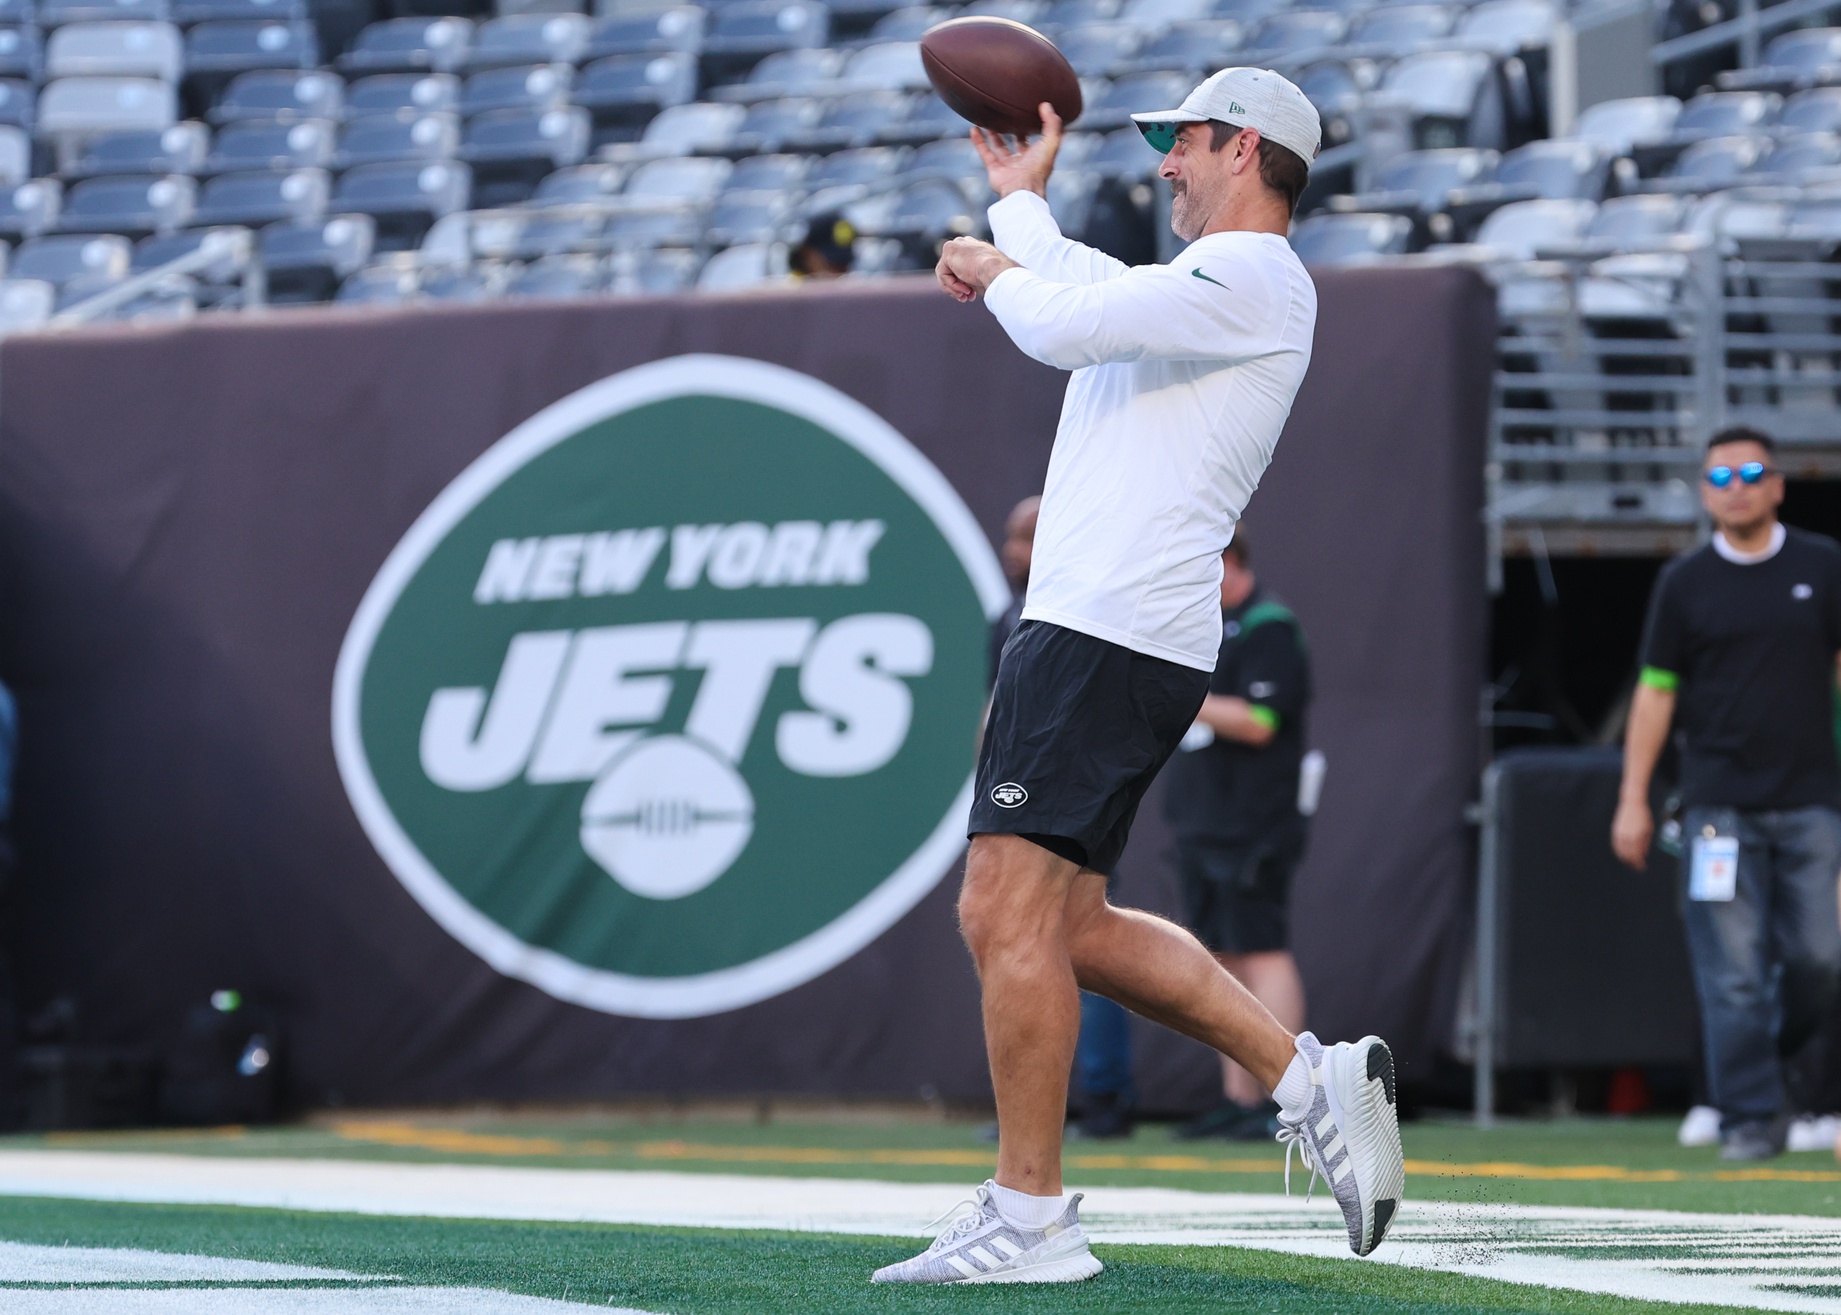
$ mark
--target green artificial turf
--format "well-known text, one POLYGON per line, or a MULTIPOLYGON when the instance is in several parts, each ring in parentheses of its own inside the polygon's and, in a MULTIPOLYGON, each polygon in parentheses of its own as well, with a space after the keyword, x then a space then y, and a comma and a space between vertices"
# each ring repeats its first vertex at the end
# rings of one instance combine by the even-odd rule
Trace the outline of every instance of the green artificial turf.
POLYGON ((1709 1315, 1715 1308, 1622 1300, 1357 1261, 1329 1261, 1217 1247, 1098 1246, 1108 1271, 1082 1285, 925 1288, 870 1286, 871 1269, 914 1253, 913 1240, 459 1220, 431 1220, 196 1206, 160 1206, 0 1197, 0 1239, 39 1244, 136 1248, 328 1267, 427 1285, 480 1287, 679 1315, 756 1315, 767 1311, 811 1315, 924 1312, 1257 1312, 1265 1315, 1462 1315, 1474 1312, 1562 1312, 1568 1315, 1709 1315))
MULTIPOLYGON (((994 1167, 994 1147, 979 1139, 977 1123, 886 1112, 874 1116, 837 1111, 746 1117, 539 1110, 353 1115, 295 1126, 231 1131, 77 1134, 0 1139, 0 1150, 39 1147, 507 1164, 562 1168, 637 1169, 976 1183, 994 1167)), ((1684 1150, 1675 1144, 1673 1118, 1511 1121, 1485 1132, 1456 1120, 1412 1122, 1403 1128, 1411 1197, 1425 1200, 1841 1215, 1841 1167, 1826 1152, 1786 1156, 1752 1169, 1722 1165, 1713 1149, 1684 1150)), ((1073 1186, 1156 1186, 1208 1191, 1280 1191, 1280 1154, 1272 1143, 1182 1142, 1164 1125, 1147 1125, 1128 1140, 1069 1144, 1067 1178, 1073 1186)))

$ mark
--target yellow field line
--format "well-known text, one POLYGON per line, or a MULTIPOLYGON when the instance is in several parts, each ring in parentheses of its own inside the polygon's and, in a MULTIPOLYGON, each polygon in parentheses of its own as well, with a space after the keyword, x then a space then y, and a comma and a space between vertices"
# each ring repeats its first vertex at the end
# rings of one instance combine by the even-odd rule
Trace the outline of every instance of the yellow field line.
MULTIPOLYGON (((566 1142, 555 1138, 490 1135, 400 1122, 350 1121, 333 1126, 337 1135, 347 1140, 448 1152, 506 1156, 625 1155, 651 1160, 803 1165, 878 1165, 984 1167, 994 1163, 994 1151, 970 1149, 858 1149, 702 1144, 673 1139, 630 1143, 593 1140, 566 1142)), ((1515 1162, 1455 1163, 1408 1159, 1405 1171, 1414 1176, 1543 1181, 1651 1183, 1697 1181, 1841 1183, 1841 1171, 1776 1169, 1768 1168, 1698 1172, 1669 1169, 1643 1170, 1611 1165, 1537 1165, 1515 1162)), ((1279 1172, 1281 1160, 1175 1155, 1071 1154, 1064 1161, 1072 1169, 1189 1173, 1263 1174, 1279 1172)))

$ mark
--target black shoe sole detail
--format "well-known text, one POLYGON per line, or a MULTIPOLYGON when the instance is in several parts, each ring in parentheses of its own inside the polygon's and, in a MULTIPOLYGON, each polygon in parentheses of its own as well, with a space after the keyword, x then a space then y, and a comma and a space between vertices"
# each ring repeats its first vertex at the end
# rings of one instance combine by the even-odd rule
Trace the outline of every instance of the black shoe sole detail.
POLYGON ((1383 1238, 1397 1207, 1397 1201, 1393 1199, 1382 1199, 1375 1202, 1373 1211, 1371 1251, 1380 1244, 1383 1238))
POLYGON ((1396 1082, 1393 1060, 1390 1051, 1384 1042, 1377 1041, 1368 1051, 1366 1069, 1369 1080, 1379 1077, 1383 1084, 1385 1097, 1390 1106, 1396 1103, 1396 1082))

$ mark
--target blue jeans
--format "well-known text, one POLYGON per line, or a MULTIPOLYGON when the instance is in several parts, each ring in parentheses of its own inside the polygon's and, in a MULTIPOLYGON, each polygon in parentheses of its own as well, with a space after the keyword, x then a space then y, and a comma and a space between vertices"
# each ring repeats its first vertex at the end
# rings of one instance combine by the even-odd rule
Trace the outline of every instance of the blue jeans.
POLYGON ((1132 1098, 1131 1054, 1128 1012, 1111 999, 1082 991, 1080 998, 1081 1021, 1076 1054, 1077 1085, 1085 1096, 1119 1096, 1128 1105, 1132 1098))
POLYGON ((1814 1034, 1841 985, 1841 915, 1836 900, 1841 870, 1841 813, 1822 806, 1783 811, 1690 808, 1683 820, 1683 878, 1692 862, 1692 842, 1709 825, 1740 840, 1736 897, 1724 902, 1683 899, 1684 919, 1701 1012, 1711 1101, 1723 1114, 1723 1127, 1774 1119, 1785 1111, 1782 1059, 1814 1034))

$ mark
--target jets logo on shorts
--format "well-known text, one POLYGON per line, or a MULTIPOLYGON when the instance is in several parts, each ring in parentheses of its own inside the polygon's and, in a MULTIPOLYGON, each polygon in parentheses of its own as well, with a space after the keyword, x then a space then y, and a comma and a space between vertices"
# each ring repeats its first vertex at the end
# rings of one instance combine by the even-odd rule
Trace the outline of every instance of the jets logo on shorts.
POLYGON ((1027 791, 1019 784, 1010 782, 997 785, 992 790, 990 796, 994 804, 1004 808, 1017 808, 1029 799, 1027 791))
POLYGON ((340 773, 360 821, 385 864, 443 929, 496 968, 566 1000, 617 1014, 682 1018, 736 1008, 802 984, 857 952, 915 906, 958 857, 973 787, 968 756, 983 702, 984 634, 1008 595, 989 542, 938 470, 875 414, 815 379, 759 362, 703 355, 658 362, 598 382, 546 409, 492 446, 435 499, 385 561, 353 619, 335 672, 333 736, 340 773))

